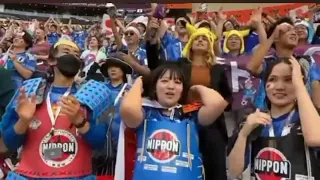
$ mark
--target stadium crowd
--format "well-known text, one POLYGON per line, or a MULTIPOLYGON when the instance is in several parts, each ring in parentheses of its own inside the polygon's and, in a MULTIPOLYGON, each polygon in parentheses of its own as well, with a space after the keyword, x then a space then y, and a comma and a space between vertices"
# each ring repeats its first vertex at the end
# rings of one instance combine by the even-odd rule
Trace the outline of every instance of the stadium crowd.
MULTIPOLYGON (((145 17, 148 21, 136 21, 126 24, 116 16, 116 7, 109 4, 107 13, 110 21, 109 32, 96 23, 86 30, 80 25, 64 24, 51 16, 45 23, 32 19, 33 28, 26 28, 20 20, 8 20, 0 23, 0 119, 0 159, 1 179, 17 180, 40 179, 75 179, 88 180, 92 179, 139 180, 198 180, 256 179, 263 180, 277 179, 308 180, 320 180, 320 130, 320 53, 320 26, 313 27, 314 17, 273 17, 263 12, 263 8, 255 8, 248 23, 240 25, 235 17, 227 17, 222 8, 204 19, 199 16, 191 17, 187 15, 175 18, 174 25, 165 21, 166 10, 163 5, 153 3, 145 17)), ((198 14, 206 12, 206 7, 202 4, 198 14)))

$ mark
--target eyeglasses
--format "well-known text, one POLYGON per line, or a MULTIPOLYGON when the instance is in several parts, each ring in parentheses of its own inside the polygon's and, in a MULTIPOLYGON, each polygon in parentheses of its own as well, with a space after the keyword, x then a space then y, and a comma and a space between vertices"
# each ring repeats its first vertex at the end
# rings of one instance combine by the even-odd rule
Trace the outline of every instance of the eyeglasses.
POLYGON ((308 30, 308 28, 304 26, 300 27, 296 27, 298 26, 294 27, 294 28, 296 31, 303 30, 308 30))
POLYGON ((134 34, 134 32, 130 31, 126 32, 123 34, 126 36, 133 36, 134 34))

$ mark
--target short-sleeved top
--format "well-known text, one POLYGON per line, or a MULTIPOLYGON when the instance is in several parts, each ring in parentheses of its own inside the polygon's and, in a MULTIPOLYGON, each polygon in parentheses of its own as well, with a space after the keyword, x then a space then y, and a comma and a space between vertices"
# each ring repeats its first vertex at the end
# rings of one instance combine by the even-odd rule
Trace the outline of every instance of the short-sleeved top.
MULTIPOLYGON (((19 53, 15 56, 17 56, 17 61, 25 68, 33 72, 35 71, 37 64, 36 60, 35 60, 34 56, 29 53, 23 52, 24 53, 19 53)), ((20 73, 16 70, 14 65, 10 57, 8 57, 7 68, 8 69, 13 71, 12 81, 13 80, 15 84, 16 89, 17 88, 19 88, 22 86, 22 82, 25 80, 27 80, 22 77, 20 73)))
POLYGON ((56 32, 51 32, 47 34, 47 38, 49 43, 52 45, 53 45, 61 38, 61 34, 56 32))
POLYGON ((173 36, 167 32, 166 32, 162 38, 161 41, 161 45, 163 49, 164 57, 165 55, 166 60, 171 61, 178 61, 182 56, 182 52, 186 44, 187 43, 183 43, 180 39, 173 36))
POLYGON ((245 40, 245 53, 250 54, 251 54, 253 49, 259 44, 259 37, 257 33, 252 31, 253 32, 250 32, 248 36, 244 38, 245 40))
POLYGON ((73 42, 74 42, 78 45, 81 50, 84 50, 85 48, 85 41, 88 36, 88 32, 86 31, 73 31, 71 34, 71 35, 73 42))
MULTIPOLYGON (((146 50, 143 48, 139 46, 135 52, 134 51, 134 55, 137 59, 139 64, 143 66, 147 66, 148 64, 146 50)), ((134 72, 132 75, 133 79, 137 78, 139 75, 138 73, 134 72)), ((127 46, 123 45, 120 51, 121 51, 125 50, 126 52, 128 50, 127 46)))

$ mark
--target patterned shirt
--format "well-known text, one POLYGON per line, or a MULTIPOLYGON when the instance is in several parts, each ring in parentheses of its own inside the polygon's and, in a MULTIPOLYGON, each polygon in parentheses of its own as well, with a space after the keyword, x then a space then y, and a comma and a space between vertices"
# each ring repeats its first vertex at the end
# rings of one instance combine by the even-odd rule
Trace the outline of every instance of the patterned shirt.
POLYGON ((51 45, 55 44, 61 37, 61 34, 60 34, 56 32, 50 32, 52 33, 48 33, 47 36, 48 40, 51 45))
MULTIPOLYGON (((15 56, 17 56, 17 61, 25 68, 32 71, 33 72, 35 71, 37 64, 36 60, 35 60, 34 56, 26 52, 22 52, 24 53, 19 53, 15 56)), ((22 77, 20 73, 16 70, 12 60, 8 56, 7 69, 14 71, 13 72, 12 80, 14 81, 16 88, 20 88, 22 86, 22 82, 25 80, 27 80, 22 77)))
MULTIPOLYGON (((140 47, 135 51, 134 55, 137 59, 140 65, 147 66, 148 64, 146 50, 144 48, 140 47)), ((139 75, 139 74, 135 72, 134 72, 132 76, 134 80, 135 79, 140 76, 139 75)), ((128 50, 127 46, 123 45, 120 51, 126 51, 128 50)))
POLYGON ((71 35, 73 42, 74 42, 78 45, 81 50, 82 50, 86 49, 85 44, 86 39, 88 36, 88 32, 84 31, 73 31, 71 34, 71 35))

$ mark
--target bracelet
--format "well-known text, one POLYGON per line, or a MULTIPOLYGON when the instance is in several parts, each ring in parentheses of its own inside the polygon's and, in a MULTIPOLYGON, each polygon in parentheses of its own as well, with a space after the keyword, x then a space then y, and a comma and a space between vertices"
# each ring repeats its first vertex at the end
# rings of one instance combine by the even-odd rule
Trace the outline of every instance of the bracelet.
POLYGON ((83 128, 85 126, 86 122, 87 122, 85 118, 83 118, 82 122, 80 124, 74 125, 77 129, 83 128))

